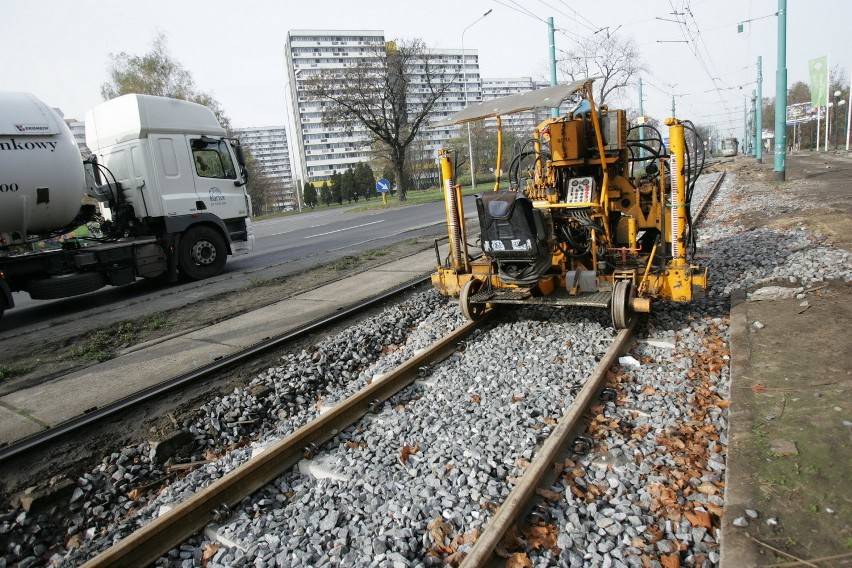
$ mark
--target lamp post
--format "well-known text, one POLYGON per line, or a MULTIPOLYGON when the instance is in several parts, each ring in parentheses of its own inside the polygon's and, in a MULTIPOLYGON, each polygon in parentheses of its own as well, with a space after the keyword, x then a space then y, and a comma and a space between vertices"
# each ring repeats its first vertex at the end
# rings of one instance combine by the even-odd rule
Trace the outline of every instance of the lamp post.
POLYGON ((838 139, 837 116, 837 107, 845 104, 847 102, 844 100, 836 100, 841 96, 842 92, 839 90, 837 90, 833 93, 834 101, 833 119, 832 120, 834 128, 834 146, 835 152, 838 148, 838 139))
MULTIPOLYGON (((464 29, 461 36, 462 54, 463 88, 463 93, 465 108, 468 104, 468 99, 466 75, 466 54, 464 44, 464 36, 467 30, 490 14, 493 10, 489 9, 481 16, 465 28, 464 29)), ((467 125, 467 129, 469 149, 469 156, 471 176, 471 188, 474 189, 476 185, 475 178, 475 169, 473 157, 472 138, 470 124, 468 121, 467 125)))

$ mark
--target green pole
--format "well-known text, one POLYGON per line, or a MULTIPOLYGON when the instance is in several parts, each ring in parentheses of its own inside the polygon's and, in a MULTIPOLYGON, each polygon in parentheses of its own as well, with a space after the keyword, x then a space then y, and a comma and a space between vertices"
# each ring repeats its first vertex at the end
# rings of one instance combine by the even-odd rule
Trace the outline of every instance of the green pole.
POLYGON ((774 181, 785 181, 786 175, 786 117, 787 95, 786 43, 786 30, 787 0, 778 0, 778 59, 776 75, 775 133, 774 140, 774 181))
MULTIPOLYGON (((638 79, 639 99, 639 115, 644 123, 643 96, 643 85, 641 77, 638 79)), ((639 136, 640 140, 644 140, 644 126, 640 125, 639 128, 639 136)), ((639 157, 643 158, 645 154, 644 148, 640 147, 639 150, 639 157)))
MULTIPOLYGON (((557 86, 556 54, 555 47, 555 30, 553 17, 548 17, 547 23, 548 25, 549 49, 550 71, 550 80, 551 86, 557 86)), ((559 111, 558 107, 551 107, 551 114, 552 118, 559 118, 559 111)))
POLYGON ((756 150, 756 163, 762 163, 762 80, 762 56, 758 56, 757 59, 758 77, 757 82, 756 120, 756 134, 755 138, 756 150))
POLYGON ((744 129, 742 143, 742 152, 745 156, 748 152, 748 105, 747 96, 744 95, 744 129))
POLYGON ((750 155, 755 156, 756 152, 755 142, 757 134, 756 133, 756 126, 755 122, 756 118, 756 114, 755 110, 756 104, 756 92, 754 89, 752 92, 752 111, 751 116, 752 122, 751 126, 754 132, 752 136, 750 141, 752 147, 749 153, 750 155))

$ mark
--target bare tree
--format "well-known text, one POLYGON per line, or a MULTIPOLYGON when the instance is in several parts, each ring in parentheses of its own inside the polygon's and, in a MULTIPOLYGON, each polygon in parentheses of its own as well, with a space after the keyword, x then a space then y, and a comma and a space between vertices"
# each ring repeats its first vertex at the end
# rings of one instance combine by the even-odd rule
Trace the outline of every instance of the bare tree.
POLYGON ((560 71, 571 81, 592 77, 601 77, 596 83, 595 101, 597 105, 605 104, 608 98, 617 97, 625 87, 633 83, 634 79, 644 68, 635 39, 616 35, 610 35, 605 37, 591 39, 578 45, 566 52, 560 63, 560 71))
POLYGON ((457 73, 450 76, 438 72, 433 64, 430 52, 421 40, 409 40, 371 46, 372 51, 352 66, 320 72, 306 81, 307 96, 324 104, 323 121, 327 124, 337 124, 351 133, 359 127, 366 129, 375 141, 381 144, 395 173, 398 200, 405 200, 407 190, 404 172, 407 151, 426 121, 435 104, 458 78, 457 73))

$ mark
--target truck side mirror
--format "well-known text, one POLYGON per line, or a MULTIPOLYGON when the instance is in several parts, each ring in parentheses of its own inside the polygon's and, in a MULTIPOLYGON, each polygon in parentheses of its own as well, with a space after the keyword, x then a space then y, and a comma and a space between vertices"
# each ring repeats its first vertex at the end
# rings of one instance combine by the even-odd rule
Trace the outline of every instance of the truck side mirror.
POLYGON ((242 168, 245 168, 245 159, 242 147, 238 142, 234 147, 235 152, 238 163, 242 168))

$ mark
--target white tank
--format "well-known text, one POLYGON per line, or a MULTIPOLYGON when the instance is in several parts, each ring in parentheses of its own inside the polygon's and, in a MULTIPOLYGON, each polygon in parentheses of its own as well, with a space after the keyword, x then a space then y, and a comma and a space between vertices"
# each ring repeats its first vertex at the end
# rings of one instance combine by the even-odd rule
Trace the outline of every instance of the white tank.
POLYGON ((85 191, 85 173, 79 148, 68 126, 53 109, 29 93, 13 92, 0 92, 0 233, 17 233, 36 234, 50 232, 64 227, 72 221, 79 211, 85 191))

